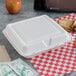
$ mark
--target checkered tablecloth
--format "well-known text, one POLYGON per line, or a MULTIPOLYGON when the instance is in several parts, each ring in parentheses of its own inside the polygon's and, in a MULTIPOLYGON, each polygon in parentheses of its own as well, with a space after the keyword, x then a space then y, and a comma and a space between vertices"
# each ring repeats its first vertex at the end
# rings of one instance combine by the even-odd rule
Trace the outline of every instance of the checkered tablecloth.
MULTIPOLYGON (((76 48, 73 47, 73 42, 70 42, 61 47, 57 49, 53 50, 48 50, 50 51, 46 53, 42 53, 41 55, 33 57, 34 58, 29 58, 29 59, 39 73, 40 75, 41 76, 63 76, 63 75, 71 72, 76 71, 76 48)), ((73 19, 71 20, 76 19, 76 17, 74 13, 73 13, 71 14, 70 14, 67 16, 56 19, 54 20, 58 22, 59 20, 64 19, 73 19)), ((72 32, 71 35, 73 40, 76 39, 76 33, 72 32)))

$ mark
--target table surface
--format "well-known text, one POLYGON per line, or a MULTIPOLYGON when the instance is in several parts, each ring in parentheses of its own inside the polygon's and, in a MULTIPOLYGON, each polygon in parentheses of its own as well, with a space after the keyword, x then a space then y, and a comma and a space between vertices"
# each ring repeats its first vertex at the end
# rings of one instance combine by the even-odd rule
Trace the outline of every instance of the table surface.
POLYGON ((5 7, 5 0, 0 0, 0 43, 1 45, 5 45, 6 48, 12 60, 19 58, 22 58, 24 60, 33 68, 33 65, 32 67, 31 62, 30 64, 27 58, 25 58, 21 57, 15 50, 5 37, 2 32, 2 31, 6 26, 8 23, 14 22, 20 20, 22 20, 30 18, 37 16, 46 14, 47 15, 54 19, 57 18, 70 14, 68 13, 64 13, 54 12, 50 12, 36 11, 33 9, 34 4, 34 0, 22 0, 22 7, 21 11, 17 14, 16 15, 12 15, 8 13, 5 7))

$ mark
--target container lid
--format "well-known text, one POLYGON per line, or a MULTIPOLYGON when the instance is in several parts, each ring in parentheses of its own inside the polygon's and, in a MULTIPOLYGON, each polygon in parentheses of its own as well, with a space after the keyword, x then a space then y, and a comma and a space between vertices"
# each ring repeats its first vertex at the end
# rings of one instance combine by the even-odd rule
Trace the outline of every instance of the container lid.
POLYGON ((65 43, 66 42, 70 41, 71 40, 71 36, 58 24, 52 19, 50 18, 46 15, 44 15, 36 17, 21 21, 13 23, 7 25, 5 29, 4 28, 3 32, 6 37, 16 50, 18 53, 25 57, 30 57, 36 55, 40 53, 45 52, 49 49, 51 49, 59 46, 65 43))

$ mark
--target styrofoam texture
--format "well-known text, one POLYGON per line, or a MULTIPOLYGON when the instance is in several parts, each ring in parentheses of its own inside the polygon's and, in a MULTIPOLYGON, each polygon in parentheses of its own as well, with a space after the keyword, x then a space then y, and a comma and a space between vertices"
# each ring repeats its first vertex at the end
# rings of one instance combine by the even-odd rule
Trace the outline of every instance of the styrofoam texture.
POLYGON ((25 57, 31 57, 39 54, 43 52, 47 52, 49 50, 47 49, 52 49, 62 45, 66 43, 67 42, 71 41, 71 36, 67 33, 69 32, 67 32, 58 24, 52 19, 50 18, 46 15, 44 15, 36 17, 21 21, 13 23, 7 25, 5 29, 3 31, 4 34, 8 40, 16 50, 19 54, 25 57))

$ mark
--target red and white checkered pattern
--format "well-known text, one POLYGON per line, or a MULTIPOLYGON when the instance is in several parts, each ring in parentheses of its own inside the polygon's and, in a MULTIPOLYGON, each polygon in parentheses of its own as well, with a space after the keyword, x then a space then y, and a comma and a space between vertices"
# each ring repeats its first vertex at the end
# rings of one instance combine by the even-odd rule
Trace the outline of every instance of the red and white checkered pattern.
MULTIPOLYGON (((29 59, 36 69, 40 74, 40 76, 63 76, 63 75, 71 72, 76 71, 76 48, 73 47, 73 42, 70 42, 64 45, 64 46, 54 50, 50 50, 50 51, 46 53, 42 53, 41 55, 33 57, 34 58, 29 58, 29 59)), ((71 20, 76 19, 76 17, 74 13, 71 14, 67 16, 63 17, 62 17, 58 19, 55 19, 56 22, 57 20, 57 22, 62 19, 73 19, 71 20)), ((76 33, 72 32, 71 35, 74 41, 75 38, 76 40, 76 33)))

